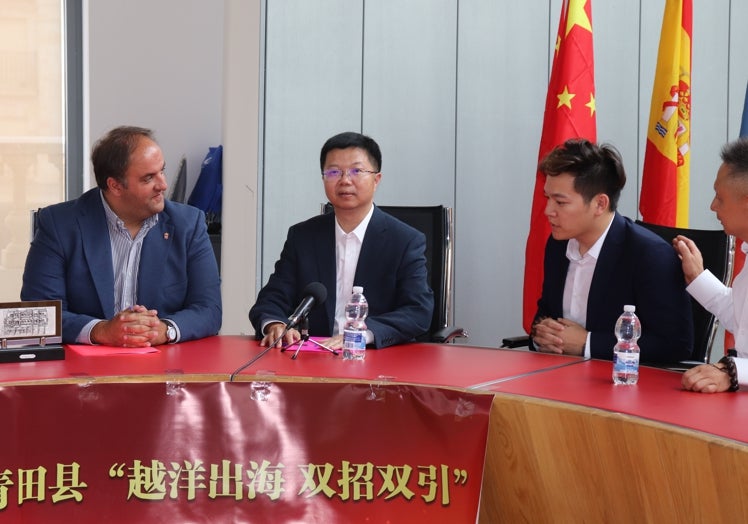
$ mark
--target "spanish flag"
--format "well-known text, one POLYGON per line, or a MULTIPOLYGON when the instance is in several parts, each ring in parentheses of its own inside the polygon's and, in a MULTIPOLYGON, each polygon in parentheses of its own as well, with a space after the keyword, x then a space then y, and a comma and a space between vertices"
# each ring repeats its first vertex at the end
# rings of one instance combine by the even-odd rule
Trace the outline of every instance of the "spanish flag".
MULTIPOLYGON (((553 148, 571 138, 581 137, 596 142, 596 121, 591 0, 564 0, 562 7, 555 47, 555 51, 545 105, 544 119, 539 151, 539 160, 543 159, 553 148)), ((544 253, 545 245, 550 235, 550 225, 544 213, 546 202, 544 194, 545 175, 536 172, 529 233, 526 246, 523 307, 523 327, 529 333, 542 289, 544 253)))
POLYGON ((669 226, 688 227, 691 105, 691 68, 692 0, 666 0, 661 33, 657 64, 651 102, 639 208, 645 222, 669 226))

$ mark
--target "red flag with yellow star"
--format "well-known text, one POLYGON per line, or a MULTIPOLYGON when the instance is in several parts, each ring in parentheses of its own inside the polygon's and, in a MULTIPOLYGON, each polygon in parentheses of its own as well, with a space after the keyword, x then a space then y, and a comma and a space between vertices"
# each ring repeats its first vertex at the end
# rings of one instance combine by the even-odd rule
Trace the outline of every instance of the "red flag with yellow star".
POLYGON ((639 208, 645 222, 669 226, 688 227, 689 199, 691 84, 691 68, 692 0, 666 0, 652 96, 643 171, 639 208))
MULTIPOLYGON (((562 7, 550 80, 547 93, 542 133, 539 151, 539 160, 543 159, 553 148, 570 138, 582 137, 596 142, 596 127, 591 0, 564 0, 562 7)), ((524 282, 523 323, 525 329, 529 334, 532 321, 537 310, 537 302, 541 294, 545 245, 550 234, 549 222, 544 214, 546 199, 544 195, 545 175, 536 171, 536 177, 530 223, 530 230, 527 241, 524 282)))

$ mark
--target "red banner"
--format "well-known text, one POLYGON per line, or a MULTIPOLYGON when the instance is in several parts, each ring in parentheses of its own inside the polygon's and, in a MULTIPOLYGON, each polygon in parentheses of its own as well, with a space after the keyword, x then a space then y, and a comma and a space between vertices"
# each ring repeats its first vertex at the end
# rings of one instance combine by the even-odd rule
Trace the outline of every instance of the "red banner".
MULTIPOLYGON (((555 54, 547 94, 542 133, 539 151, 539 160, 543 159, 553 148, 570 138, 582 137, 596 142, 596 119, 591 0, 566 0, 563 5, 559 23, 555 54)), ((550 234, 550 226, 545 215, 546 199, 544 193, 545 175, 537 171, 531 211, 530 229, 526 246, 523 307, 523 327, 529 334, 542 288, 545 245, 550 234)))
POLYGON ((0 448, 0 518, 9 522, 472 522, 476 521, 492 396, 439 388, 390 384, 251 382, 223 383, 178 383, 156 383, 14 386, 0 389, 0 409, 5 423, 0 448))

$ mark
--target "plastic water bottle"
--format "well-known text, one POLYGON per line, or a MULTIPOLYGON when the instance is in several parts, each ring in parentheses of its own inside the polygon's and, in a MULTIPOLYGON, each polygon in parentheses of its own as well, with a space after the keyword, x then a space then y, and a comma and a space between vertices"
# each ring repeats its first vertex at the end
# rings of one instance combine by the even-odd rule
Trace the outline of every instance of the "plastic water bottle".
POLYGON ((639 363, 640 351, 637 341, 641 334, 641 325, 639 320, 635 313, 635 305, 624 305, 624 311, 617 321, 615 327, 615 334, 618 340, 614 348, 613 363, 613 382, 617 385, 632 385, 637 383, 639 375, 639 363))
POLYGON ((343 346, 343 360, 364 360, 366 348, 366 325, 364 321, 368 314, 368 304, 363 294, 363 287, 354 285, 351 297, 345 307, 345 313, 346 321, 344 329, 343 346))

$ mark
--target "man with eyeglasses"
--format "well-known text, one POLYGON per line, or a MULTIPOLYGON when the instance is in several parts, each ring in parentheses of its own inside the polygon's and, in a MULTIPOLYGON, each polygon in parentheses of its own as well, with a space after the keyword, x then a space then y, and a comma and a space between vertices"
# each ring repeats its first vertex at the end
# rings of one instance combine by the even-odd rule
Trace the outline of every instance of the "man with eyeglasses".
POLYGON ((330 137, 322 147, 320 161, 324 191, 335 212, 313 217, 290 228, 280 257, 268 282, 259 293, 255 304, 249 312, 249 318, 262 345, 266 346, 277 340, 277 348, 298 341, 301 333, 292 328, 279 340, 290 314, 303 298, 302 291, 311 282, 321 282, 328 289, 328 298, 322 306, 313 308, 308 317, 310 335, 330 337, 322 343, 332 349, 341 349, 345 319, 344 308, 354 286, 362 286, 369 305, 369 315, 367 319, 367 345, 379 348, 410 341, 429 330, 433 310, 433 294, 428 284, 425 254, 426 239, 423 234, 382 211, 373 204, 375 191, 382 178, 380 148, 374 140, 360 133, 346 132, 330 137))

